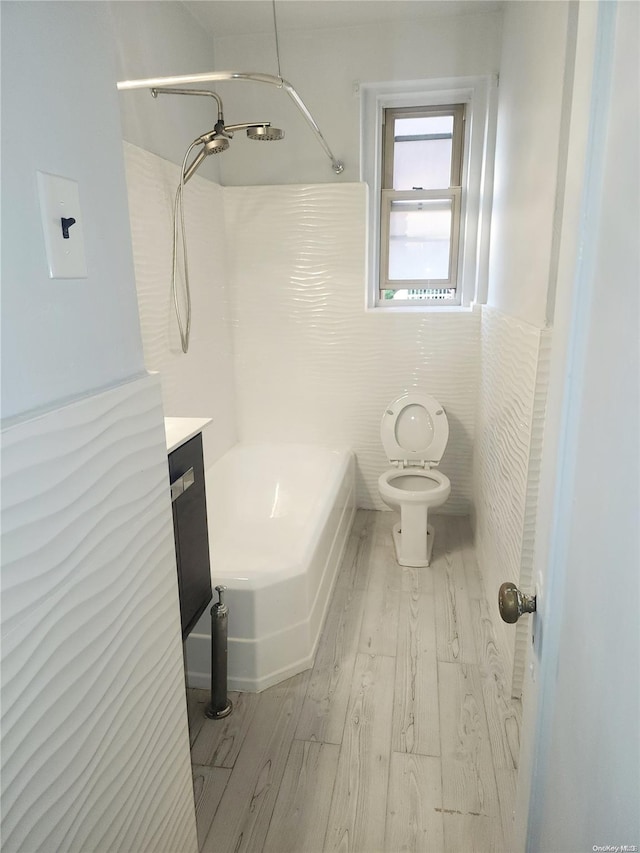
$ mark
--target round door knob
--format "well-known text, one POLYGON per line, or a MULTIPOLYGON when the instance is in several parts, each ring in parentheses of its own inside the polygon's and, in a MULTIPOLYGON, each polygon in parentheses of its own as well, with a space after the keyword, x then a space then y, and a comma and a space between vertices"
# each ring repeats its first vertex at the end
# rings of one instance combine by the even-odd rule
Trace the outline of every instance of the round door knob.
POLYGON ((525 613, 532 613, 536 611, 536 596, 530 596, 523 594, 512 582, 505 582, 500 586, 498 600, 500 614, 503 621, 512 624, 516 622, 525 613))

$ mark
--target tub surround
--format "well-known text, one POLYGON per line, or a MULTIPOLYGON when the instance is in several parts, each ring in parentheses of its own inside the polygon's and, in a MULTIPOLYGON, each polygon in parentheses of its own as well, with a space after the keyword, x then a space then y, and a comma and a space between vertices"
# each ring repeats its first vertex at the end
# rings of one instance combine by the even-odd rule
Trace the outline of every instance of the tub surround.
POLYGON ((387 402, 408 391, 434 395, 446 410, 450 428, 449 442, 440 466, 451 480, 452 492, 444 510, 450 514, 469 514, 472 491, 472 452, 478 380, 479 311, 397 313, 365 311, 367 188, 363 183, 296 186, 224 187, 224 197, 231 292, 233 303, 237 420, 240 441, 299 441, 303 433, 307 442, 352 447, 357 457, 357 499, 358 507, 386 509, 378 493, 378 478, 389 466, 380 441, 380 420, 387 402))
POLYGON ((446 512, 468 515, 472 497, 472 460, 478 378, 480 311, 397 313, 364 311, 367 225, 367 186, 362 183, 223 188, 197 175, 189 182, 185 203, 193 310, 192 344, 186 356, 181 353, 170 297, 172 203, 180 167, 128 143, 124 144, 138 298, 146 368, 160 372, 165 412, 216 412, 216 418, 203 434, 205 459, 210 466, 238 441, 307 442, 313 444, 352 447, 356 455, 357 504, 366 508, 384 509, 376 482, 388 465, 379 440, 380 414, 387 401, 404 392, 417 391, 435 396, 444 405, 450 424, 450 441, 441 465, 453 485, 446 512))
MULTIPOLYGON (((215 419, 203 432, 205 464, 212 464, 236 443, 234 375, 231 321, 229 312, 222 188, 198 174, 190 180, 185 197, 185 209, 193 315, 191 341, 188 355, 182 353, 170 292, 172 257, 172 207, 180 170, 179 166, 127 142, 124 147, 134 264, 145 365, 148 371, 158 371, 161 380, 164 411, 169 414, 198 413, 215 413, 215 419)), ((197 99, 166 99, 188 101, 197 99)))
MULTIPOLYGON (((255 693, 313 666, 316 647, 355 510, 354 479, 355 460, 352 452, 304 445, 259 445, 236 445, 206 472, 212 584, 226 584, 229 609, 228 671, 230 688, 255 693)), ((189 685, 206 688, 210 682, 210 616, 205 612, 185 644, 189 685)))

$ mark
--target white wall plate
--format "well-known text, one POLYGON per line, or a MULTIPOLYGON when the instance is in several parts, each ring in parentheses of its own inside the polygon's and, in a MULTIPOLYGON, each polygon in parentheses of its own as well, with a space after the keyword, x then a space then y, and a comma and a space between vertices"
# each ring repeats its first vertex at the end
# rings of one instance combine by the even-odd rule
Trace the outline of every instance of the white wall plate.
POLYGON ((82 217, 80 209, 78 184, 73 180, 38 171, 37 176, 41 212, 50 278, 62 279, 87 278, 82 217), (68 238, 63 235, 63 220, 66 220, 68 238))

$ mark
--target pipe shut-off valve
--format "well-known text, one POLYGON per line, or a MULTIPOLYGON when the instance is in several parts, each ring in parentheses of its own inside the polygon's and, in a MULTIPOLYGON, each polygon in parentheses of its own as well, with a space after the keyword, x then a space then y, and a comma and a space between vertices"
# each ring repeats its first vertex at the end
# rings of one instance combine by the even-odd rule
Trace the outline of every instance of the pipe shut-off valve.
POLYGON ((205 711, 206 716, 211 719, 220 719, 229 715, 232 710, 232 704, 227 695, 227 653, 228 619, 229 610, 223 599, 223 595, 226 590, 225 585, 217 585, 215 589, 220 599, 213 606, 210 611, 211 619, 211 700, 205 711))

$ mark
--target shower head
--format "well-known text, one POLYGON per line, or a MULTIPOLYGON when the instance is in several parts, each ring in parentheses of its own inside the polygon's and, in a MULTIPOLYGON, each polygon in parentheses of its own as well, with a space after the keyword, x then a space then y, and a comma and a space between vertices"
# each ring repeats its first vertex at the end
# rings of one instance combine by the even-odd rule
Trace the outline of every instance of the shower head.
POLYGON ((283 130, 273 127, 269 124, 263 124, 259 125, 254 125, 247 128, 247 137, 252 140, 269 141, 275 141, 283 139, 285 134, 283 130))
POLYGON ((202 147, 189 166, 184 169, 183 182, 186 183, 194 174, 208 155, 219 153, 229 148, 229 139, 222 133, 215 130, 203 135, 194 141, 193 145, 202 144, 202 147))
POLYGON ((233 134, 228 132, 223 119, 219 119, 212 130, 203 134, 196 139, 194 145, 199 143, 204 145, 206 154, 215 153, 225 150, 229 147, 229 140, 233 138, 233 134))
POLYGON ((208 139, 204 141, 204 146, 203 150, 205 155, 219 153, 228 149, 229 147, 229 140, 226 136, 216 133, 208 139))

